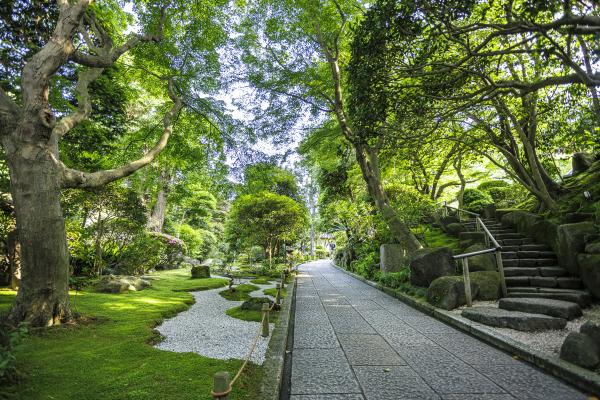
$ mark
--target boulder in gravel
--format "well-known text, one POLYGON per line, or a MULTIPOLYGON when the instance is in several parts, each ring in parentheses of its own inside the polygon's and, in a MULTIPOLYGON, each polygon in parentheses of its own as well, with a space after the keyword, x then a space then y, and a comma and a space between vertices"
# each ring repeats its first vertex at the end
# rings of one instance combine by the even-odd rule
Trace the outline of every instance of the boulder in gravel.
POLYGON ((99 292, 116 294, 123 293, 130 291, 140 291, 152 285, 148 280, 133 276, 119 276, 109 275, 107 276, 103 276, 94 286, 95 290, 99 292))
POLYGON ((599 349, 595 342, 588 336, 584 334, 575 332, 571 332, 564 341, 560 351, 560 358, 564 360, 585 368, 591 369, 594 368, 600 364, 599 349))
POLYGON ((557 253, 559 264, 568 270, 569 274, 573 276, 579 276, 579 266, 577 258, 575 255, 584 251, 586 243, 585 242, 585 236, 589 234, 596 234, 596 229, 593 223, 588 221, 589 222, 584 222, 569 224, 563 224, 558 227, 558 244, 557 253))
POLYGON ((393 272, 397 272, 404 268, 405 268, 407 259, 406 258, 406 252, 402 245, 398 244, 382 244, 380 247, 380 265, 381 271, 386 273, 393 272))
POLYGON ((588 170, 594 161, 594 156, 588 153, 580 152, 573 154, 572 160, 572 168, 573 174, 577 174, 588 170))
POLYGON ((581 279, 584 285, 595 298, 600 298, 600 254, 595 254, 579 253, 577 259, 580 269, 580 273, 581 279))
POLYGON ((451 249, 446 247, 440 247, 438 248, 424 248, 416 251, 411 257, 409 266, 410 270, 410 283, 416 286, 427 287, 431 284, 433 280, 442 276, 451 275, 455 273, 455 262, 453 258, 453 254, 451 249))
POLYGON ((489 326, 514 329, 522 331, 533 331, 563 329, 567 323, 566 319, 552 317, 547 315, 526 313, 514 311, 509 311, 493 307, 473 307, 462 310, 462 316, 473 321, 481 323, 489 326))
MULTIPOLYGON (((496 271, 496 264, 495 257, 493 253, 489 253, 470 257, 468 258, 469 270, 472 271, 496 271)), ((488 248, 484 244, 478 243, 470 246, 465 249, 464 253, 476 252, 477 251, 484 250, 488 248)))
POLYGON ((470 281, 479 288, 477 296, 477 299, 487 301, 496 300, 501 297, 501 287, 500 276, 497 271, 479 271, 470 273, 470 281))
POLYGON ((198 265, 191 268, 191 274, 192 278, 196 279, 203 278, 210 278, 210 267, 207 265, 198 265))
POLYGON ((580 333, 587 335, 589 337, 595 342, 599 349, 600 349, 600 323, 595 322, 591 321, 587 321, 581 326, 580 331, 580 333))
MULTIPOLYGON (((462 276, 444 276, 434 280, 429 287, 427 293, 427 301, 434 306, 447 310, 452 310, 462 305, 466 304, 466 300, 464 280, 462 276)), ((471 289, 472 299, 476 298, 478 291, 478 285, 471 281, 471 289)))

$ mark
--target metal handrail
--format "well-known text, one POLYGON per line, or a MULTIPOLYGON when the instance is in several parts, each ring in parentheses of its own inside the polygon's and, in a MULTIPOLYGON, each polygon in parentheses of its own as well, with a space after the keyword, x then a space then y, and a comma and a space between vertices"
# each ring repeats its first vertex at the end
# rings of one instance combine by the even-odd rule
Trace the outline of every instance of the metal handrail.
POLYGON ((461 212, 475 217, 475 226, 477 231, 483 230, 486 244, 488 246, 492 245, 493 247, 486 249, 473 252, 460 254, 452 257, 455 260, 461 260, 463 267, 463 273, 464 279, 466 300, 469 307, 472 305, 472 300, 470 282, 470 277, 468 263, 468 258, 475 256, 484 254, 495 253, 496 263, 500 277, 502 294, 505 298, 507 295, 507 289, 505 279, 501 253, 502 247, 497 241, 486 226, 478 213, 476 213, 458 208, 449 206, 444 202, 443 206, 446 213, 450 209, 458 211, 459 222, 460 220, 461 212))

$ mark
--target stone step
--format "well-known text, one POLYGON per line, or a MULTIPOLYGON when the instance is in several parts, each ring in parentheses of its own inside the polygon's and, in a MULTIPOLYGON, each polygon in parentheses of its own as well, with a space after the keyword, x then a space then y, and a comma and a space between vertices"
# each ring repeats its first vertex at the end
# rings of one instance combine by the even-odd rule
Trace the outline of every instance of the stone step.
POLYGON ((540 251, 548 251, 550 250, 549 246, 541 244, 522 244, 520 250, 525 251, 533 251, 531 250, 540 251))
POLYGON ((563 318, 569 320, 574 319, 582 315, 581 307, 576 303, 561 300, 557 300, 542 298, 518 298, 503 298, 499 300, 499 308, 506 310, 537 314, 543 314, 558 318, 563 318))
POLYGON ((525 238, 502 239, 498 240, 499 244, 503 246, 505 245, 510 246, 516 245, 519 246, 525 245, 534 243, 532 238, 525 237, 525 238))
POLYGON ((543 266, 538 268, 541 276, 546 277, 562 277, 567 275, 567 270, 561 267, 555 266, 543 266))
POLYGON ((521 248, 521 246, 517 245, 500 245, 502 246, 502 250, 508 252, 518 252, 521 248))
POLYGON ((556 292, 552 292, 548 293, 544 292, 511 292, 506 295, 510 298, 543 298, 550 299, 567 301, 571 302, 576 303, 582 308, 588 307, 591 302, 591 296, 586 293, 556 292))
POLYGON ((581 279, 574 277, 560 277, 556 278, 557 282, 559 288, 566 289, 578 289, 582 288, 582 283, 581 279))
POLYGON ((588 291, 572 289, 550 288, 525 287, 511 287, 513 288, 508 288, 508 292, 529 292, 552 293, 574 293, 589 295, 588 291))
POLYGON ((505 277, 505 281, 507 286, 512 286, 516 287, 523 286, 530 286, 530 278, 528 277, 517 276, 515 277, 505 277))
POLYGON ((526 238, 525 236, 519 233, 500 233, 496 235, 493 236, 498 240, 517 239, 522 239, 526 238))
POLYGON ((531 259, 532 258, 555 259, 556 259, 556 255, 554 252, 550 251, 525 250, 520 250, 518 251, 517 252, 517 258, 531 259))
POLYGON ((473 321, 481 323, 490 326, 515 329, 522 331, 533 331, 563 329, 566 325, 566 319, 553 317, 547 315, 514 311, 510 311, 493 307, 471 307, 462 311, 462 316, 473 321))
POLYGON ((517 259, 517 251, 502 251, 501 254, 503 260, 516 259, 517 259))
POLYGON ((556 266, 557 261, 553 259, 540 259, 542 258, 534 259, 525 259, 514 258, 510 259, 503 260, 504 267, 524 267, 547 266, 556 266))
POLYGON ((538 268, 529 268, 509 267, 505 267, 504 270, 505 277, 512 277, 525 276, 529 277, 534 276, 539 276, 540 274, 538 268))

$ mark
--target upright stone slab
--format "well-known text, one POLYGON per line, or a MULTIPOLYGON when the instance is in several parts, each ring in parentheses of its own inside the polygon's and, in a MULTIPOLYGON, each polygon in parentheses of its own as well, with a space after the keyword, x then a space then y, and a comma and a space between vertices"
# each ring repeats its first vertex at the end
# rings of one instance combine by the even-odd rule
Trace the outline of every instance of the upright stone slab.
POLYGON ((570 275, 579 276, 579 265, 576 254, 584 251, 586 243, 585 242, 585 235, 598 233, 597 232, 592 222, 581 222, 577 223, 560 225, 558 228, 558 251, 557 253, 559 264, 566 269, 570 275))
POLYGON ((407 265, 406 252, 403 247, 399 244, 382 244, 380 247, 380 263, 381 271, 385 273, 394 272, 398 272, 407 265))
POLYGON ((451 275, 455 273, 455 262, 453 258, 453 254, 451 249, 446 247, 441 247, 437 248, 425 248, 418 250, 411 256, 410 265, 410 280, 413 285, 425 287, 429 287, 433 280, 442 276, 451 275))

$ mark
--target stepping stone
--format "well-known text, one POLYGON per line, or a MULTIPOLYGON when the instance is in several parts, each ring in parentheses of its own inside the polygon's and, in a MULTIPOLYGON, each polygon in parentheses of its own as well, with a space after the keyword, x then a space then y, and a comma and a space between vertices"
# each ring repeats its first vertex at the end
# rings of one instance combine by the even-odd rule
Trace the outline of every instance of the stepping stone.
POLYGON ((506 277, 505 280, 507 286, 529 286, 530 281, 530 277, 524 277, 519 276, 515 277, 506 277))
POLYGON ((567 272, 564 268, 553 266, 543 266, 545 267, 540 267, 538 268, 541 276, 546 277, 559 277, 564 276, 568 273, 567 272))
POLYGON ((506 267, 508 268, 504 268, 504 271, 505 277, 527 276, 535 276, 539 275, 539 272, 538 268, 528 268, 510 267, 506 267))
POLYGON ((591 300, 589 294, 583 293, 555 292, 546 293, 544 292, 515 292, 511 291, 506 295, 510 298, 543 298, 557 300, 561 300, 575 303, 579 304, 580 307, 584 308, 590 306, 591 300))
POLYGON ((532 277, 530 280, 530 286, 535 286, 549 288, 553 288, 557 286, 557 281, 555 277, 532 277))
POLYGON ((557 318, 540 314, 512 311, 491 307, 473 307, 462 310, 462 316, 468 319, 490 326, 505 328, 510 328, 522 331, 533 331, 542 330, 563 329, 566 325, 567 321, 562 318, 557 318))
POLYGON ((546 251, 550 250, 548 246, 547 245, 535 244, 523 244, 520 250, 525 251, 534 251, 532 250, 539 251, 546 251))
POLYGON ((556 278, 558 286, 561 288, 566 289, 579 289, 583 286, 582 285, 581 279, 573 277, 558 277, 560 278, 556 278))
POLYGON ((543 314, 558 318, 563 318, 569 320, 582 316, 582 312, 580 306, 576 303, 566 301, 541 298, 502 298, 499 302, 499 308, 511 311, 519 311, 527 313, 543 314))

